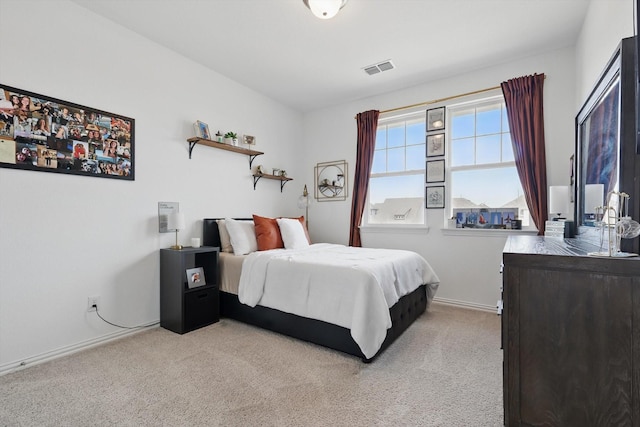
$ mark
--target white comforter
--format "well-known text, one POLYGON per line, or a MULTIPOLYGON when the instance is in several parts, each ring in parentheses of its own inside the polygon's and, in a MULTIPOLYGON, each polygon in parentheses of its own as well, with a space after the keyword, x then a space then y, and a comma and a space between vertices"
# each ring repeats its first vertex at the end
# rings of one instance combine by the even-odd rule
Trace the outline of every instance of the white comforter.
POLYGON ((251 253, 243 262, 238 294, 240 302, 253 307, 257 304, 286 312, 335 324, 350 329, 352 337, 367 358, 375 355, 385 338, 387 329, 391 327, 389 308, 403 296, 413 291, 422 284, 430 284, 429 292, 434 292, 439 282, 438 277, 424 258, 413 252, 401 250, 358 248, 323 243, 296 250, 281 249, 251 253))

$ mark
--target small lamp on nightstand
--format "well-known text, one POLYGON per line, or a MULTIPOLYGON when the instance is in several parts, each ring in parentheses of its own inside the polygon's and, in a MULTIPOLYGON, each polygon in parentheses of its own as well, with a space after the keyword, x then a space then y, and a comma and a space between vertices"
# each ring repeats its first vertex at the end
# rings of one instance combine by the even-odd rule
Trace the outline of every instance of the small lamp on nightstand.
POLYGON ((167 218, 167 230, 175 230, 176 236, 176 241, 175 245, 174 245, 169 248, 176 250, 180 250, 184 247, 178 244, 178 231, 185 228, 185 219, 183 214, 179 212, 174 212, 169 214, 167 218))

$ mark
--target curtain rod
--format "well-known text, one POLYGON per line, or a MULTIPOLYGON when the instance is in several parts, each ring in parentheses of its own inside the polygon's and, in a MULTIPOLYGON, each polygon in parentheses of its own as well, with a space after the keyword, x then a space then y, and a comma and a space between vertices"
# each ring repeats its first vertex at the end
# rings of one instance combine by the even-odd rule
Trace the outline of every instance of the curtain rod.
POLYGON ((435 104, 453 99, 464 97, 476 94, 490 91, 498 89, 501 89, 501 86, 496 86, 494 87, 487 88, 465 93, 447 97, 424 102, 408 105, 391 109, 384 110, 380 111, 380 114, 398 111, 412 108, 417 107, 435 104))
MULTIPOLYGON (((454 99, 494 90, 501 89, 501 86, 496 86, 492 87, 478 90, 456 95, 438 99, 419 103, 404 106, 380 111, 380 114, 392 112, 423 106, 434 104, 454 99)), ((357 115, 353 117, 357 120, 357 115)), ((544 77, 546 80, 546 75, 544 77)))

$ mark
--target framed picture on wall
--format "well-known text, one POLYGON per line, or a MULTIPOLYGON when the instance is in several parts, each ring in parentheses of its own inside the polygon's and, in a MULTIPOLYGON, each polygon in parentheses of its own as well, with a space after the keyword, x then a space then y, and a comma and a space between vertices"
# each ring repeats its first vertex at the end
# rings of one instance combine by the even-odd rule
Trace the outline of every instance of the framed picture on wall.
POLYGON ((50 172, 125 180, 134 180, 135 164, 134 119, 118 114, 112 113, 24 90, 0 84, 0 167, 36 171, 50 172))
POLYGON ((445 207, 445 186, 433 186, 431 187, 426 187, 426 209, 440 209, 445 207))
POLYGON ((445 133, 436 133, 438 134, 427 135, 426 142, 426 156, 428 157, 445 156, 445 133))
POLYGON ((427 132, 445 129, 445 107, 438 107, 440 108, 431 109, 427 110, 426 114, 427 116, 427 132))
POLYGON ((444 158, 439 160, 432 160, 426 162, 426 183, 445 182, 445 162, 444 158))

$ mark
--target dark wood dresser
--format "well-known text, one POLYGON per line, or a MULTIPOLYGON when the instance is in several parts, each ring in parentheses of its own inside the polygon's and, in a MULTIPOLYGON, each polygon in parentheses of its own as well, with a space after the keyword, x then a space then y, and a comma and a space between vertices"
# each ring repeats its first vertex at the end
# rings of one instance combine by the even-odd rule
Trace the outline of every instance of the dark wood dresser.
POLYGON ((579 239, 546 238, 535 236, 510 236, 503 251, 503 301, 502 324, 504 408, 505 426, 640 426, 640 258, 599 258, 586 255, 600 249, 579 239))

